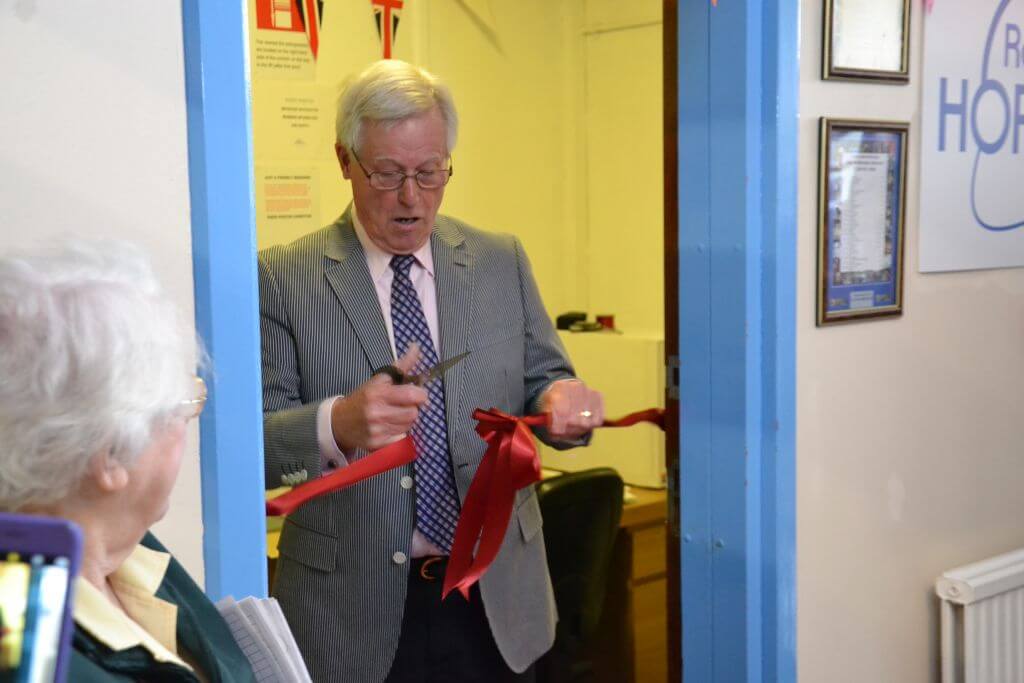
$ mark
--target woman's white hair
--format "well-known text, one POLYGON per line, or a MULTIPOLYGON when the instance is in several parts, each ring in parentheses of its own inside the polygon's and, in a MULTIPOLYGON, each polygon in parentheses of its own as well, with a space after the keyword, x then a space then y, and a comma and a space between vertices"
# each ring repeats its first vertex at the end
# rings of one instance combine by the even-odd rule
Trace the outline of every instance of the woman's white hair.
POLYGON ((198 348, 193 326, 185 323, 159 284, 147 259, 139 249, 122 242, 76 242, 45 249, 0 254, 0 509, 15 510, 30 505, 47 505, 66 497, 80 482, 92 457, 104 452, 130 468, 158 430, 174 417, 183 399, 192 398, 198 348))
POLYGON ((349 150, 357 150, 363 121, 394 123, 428 111, 437 106, 446 124, 447 153, 451 154, 456 144, 458 128, 458 118, 453 98, 449 89, 439 78, 423 69, 399 60, 386 59, 375 62, 346 85, 339 99, 336 126, 336 142, 349 150))

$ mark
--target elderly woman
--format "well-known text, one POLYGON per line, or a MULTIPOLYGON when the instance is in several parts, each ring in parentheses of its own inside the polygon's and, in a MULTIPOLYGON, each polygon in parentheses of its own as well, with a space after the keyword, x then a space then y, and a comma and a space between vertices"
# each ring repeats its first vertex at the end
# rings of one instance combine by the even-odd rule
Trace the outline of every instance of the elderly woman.
POLYGON ((215 608, 180 565, 146 530, 165 515, 184 451, 187 422, 199 414, 206 394, 194 371, 197 351, 194 331, 181 320, 144 258, 127 244, 69 244, 52 250, 0 255, 0 509, 61 517, 77 522, 84 534, 83 569, 76 585, 74 650, 69 681, 254 681, 250 665, 215 608))

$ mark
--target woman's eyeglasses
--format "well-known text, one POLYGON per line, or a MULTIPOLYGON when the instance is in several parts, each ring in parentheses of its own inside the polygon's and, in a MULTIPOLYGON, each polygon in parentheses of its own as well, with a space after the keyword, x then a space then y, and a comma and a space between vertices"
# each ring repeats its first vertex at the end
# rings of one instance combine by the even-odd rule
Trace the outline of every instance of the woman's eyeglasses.
POLYGON ((208 394, 206 384, 202 378, 197 376, 194 378, 195 386, 195 397, 182 400, 180 404, 180 413, 186 420, 190 420, 199 416, 204 408, 208 394))

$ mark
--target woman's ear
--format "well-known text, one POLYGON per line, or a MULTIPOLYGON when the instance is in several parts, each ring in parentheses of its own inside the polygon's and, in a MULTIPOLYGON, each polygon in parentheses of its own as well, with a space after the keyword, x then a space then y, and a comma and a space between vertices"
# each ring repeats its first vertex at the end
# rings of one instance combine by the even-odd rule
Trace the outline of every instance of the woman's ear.
POLYGON ((96 455, 91 460, 89 466, 89 474, 97 488, 104 493, 113 493, 121 490, 127 486, 129 478, 127 469, 124 465, 117 461, 108 453, 104 452, 96 455))

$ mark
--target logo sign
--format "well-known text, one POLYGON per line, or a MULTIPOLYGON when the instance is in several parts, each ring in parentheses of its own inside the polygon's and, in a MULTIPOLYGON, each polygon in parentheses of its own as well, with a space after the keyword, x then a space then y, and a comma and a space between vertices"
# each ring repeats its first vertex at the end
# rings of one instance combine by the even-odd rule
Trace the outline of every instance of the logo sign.
POLYGON ((924 272, 1024 266, 1024 0, 978 0, 970 2, 954 1, 935 3, 933 11, 925 15, 924 76, 922 110, 920 236, 920 270, 924 272))

